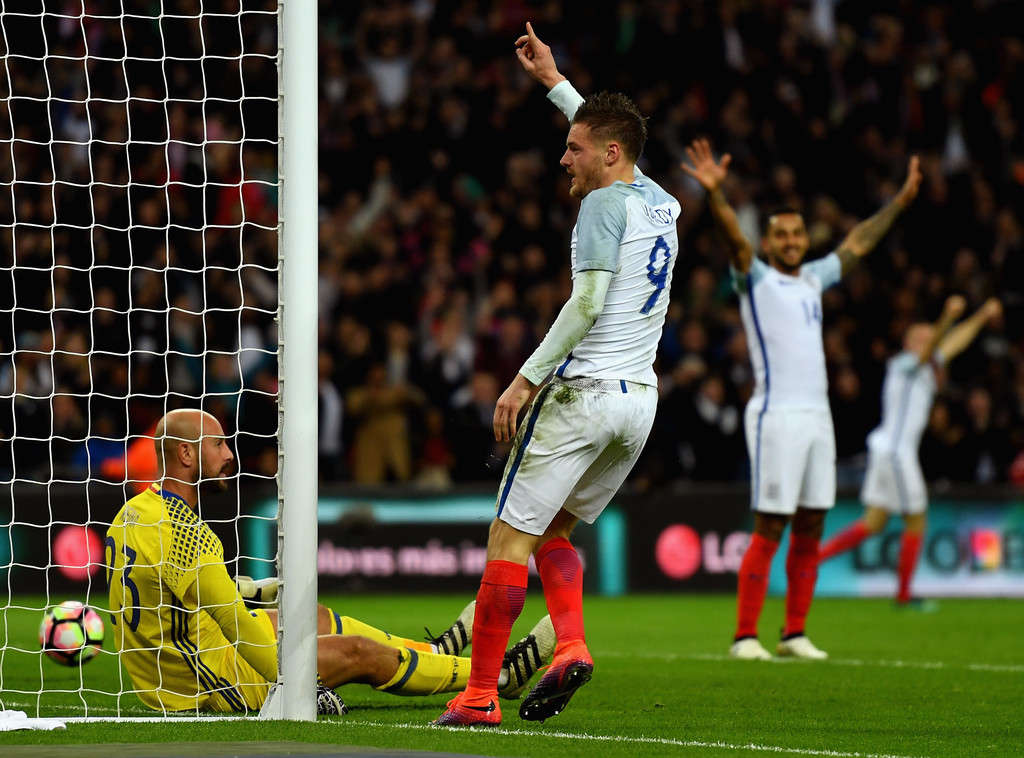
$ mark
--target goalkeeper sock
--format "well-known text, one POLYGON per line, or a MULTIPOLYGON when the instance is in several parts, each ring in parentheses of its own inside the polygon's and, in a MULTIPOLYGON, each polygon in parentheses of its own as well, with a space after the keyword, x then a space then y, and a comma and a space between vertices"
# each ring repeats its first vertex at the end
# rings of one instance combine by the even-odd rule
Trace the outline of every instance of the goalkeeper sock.
POLYGON ((767 592, 771 562, 778 547, 777 543, 755 533, 751 538, 750 543, 743 557, 738 574, 737 613, 737 627, 735 639, 757 636, 757 625, 767 592))
POLYGON ((793 534, 791 538, 786 564, 787 579, 785 637, 804 633, 806 619, 812 600, 818 572, 819 538, 808 535, 793 534))
POLYGON ((462 691, 466 686, 470 676, 471 666, 470 659, 408 649, 400 647, 397 652, 399 659, 399 666, 395 674, 389 681, 375 689, 392 694, 404 696, 415 696, 462 691))
POLYGON ((386 631, 378 629, 356 619, 345 616, 339 616, 332 609, 331 614, 332 619, 331 630, 332 634, 356 635, 368 638, 387 646, 401 649, 406 648, 424 652, 432 652, 433 648, 429 642, 423 642, 392 635, 386 631))
POLYGON ((536 563, 542 582, 546 602, 559 645, 575 641, 585 642, 583 607, 583 570, 577 551, 565 537, 557 537, 546 542, 536 554, 536 563))

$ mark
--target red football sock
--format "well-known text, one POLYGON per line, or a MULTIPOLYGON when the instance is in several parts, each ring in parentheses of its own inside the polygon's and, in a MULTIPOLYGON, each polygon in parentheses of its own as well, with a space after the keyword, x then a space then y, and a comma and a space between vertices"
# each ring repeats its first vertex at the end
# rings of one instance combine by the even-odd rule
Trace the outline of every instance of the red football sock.
POLYGON ((902 534, 901 547, 897 565, 898 585, 897 601, 902 602, 908 602, 911 598, 910 585, 918 560, 924 535, 920 532, 906 532, 902 534))
POLYGON ((818 559, 822 562, 842 552, 852 549, 869 537, 871 533, 865 526, 862 521, 856 521, 833 537, 820 548, 818 559))
POLYGON ((787 579, 785 636, 804 633, 806 619, 813 597, 818 572, 819 538, 811 536, 793 534, 791 538, 786 564, 787 579))
POLYGON ((771 541, 755 532, 743 557, 738 575, 737 610, 737 628, 735 638, 757 636, 757 625, 767 592, 771 563, 779 543, 771 541))
POLYGON ((547 541, 536 554, 536 564, 542 581, 546 603, 556 634, 559 646, 575 641, 585 642, 583 610, 583 569, 577 552, 568 540, 561 536, 547 541))
POLYGON ((486 564, 478 593, 474 619, 470 678, 462 702, 471 704, 476 701, 490 699, 495 696, 501 665, 513 625, 522 610, 525 600, 528 577, 527 566, 508 561, 492 560, 486 564))

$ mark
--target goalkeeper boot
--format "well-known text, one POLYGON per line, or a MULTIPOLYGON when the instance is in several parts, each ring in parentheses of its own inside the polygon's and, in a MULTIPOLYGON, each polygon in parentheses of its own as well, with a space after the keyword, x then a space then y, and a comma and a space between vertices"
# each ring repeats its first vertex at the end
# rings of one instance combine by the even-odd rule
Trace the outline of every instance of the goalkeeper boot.
POLYGON ((427 633, 427 639, 435 648, 438 653, 456 656, 460 656, 471 643, 476 601, 475 599, 465 607, 451 627, 439 636, 433 637, 428 629, 424 629, 427 633))
POLYGON ((537 624, 528 635, 507 651, 503 659, 502 668, 507 681, 498 688, 499 697, 506 699, 520 699, 527 687, 532 676, 541 668, 549 664, 555 649, 557 640, 550 616, 546 615, 537 624))
POLYGON ((500 708, 494 699, 489 700, 486 704, 472 705, 464 703, 465 692, 461 692, 452 700, 447 703, 447 710, 430 724, 440 726, 457 726, 470 727, 474 726, 491 727, 500 726, 502 718, 500 708))
POLYGON ((344 715, 348 713, 348 709, 341 698, 335 691, 323 684, 317 685, 317 711, 318 715, 344 715))
POLYGON ((593 672, 593 661, 584 643, 581 641, 568 644, 564 650, 557 651, 554 661, 547 671, 524 699, 519 711, 521 719, 532 721, 543 721, 562 712, 577 690, 591 680, 593 672))

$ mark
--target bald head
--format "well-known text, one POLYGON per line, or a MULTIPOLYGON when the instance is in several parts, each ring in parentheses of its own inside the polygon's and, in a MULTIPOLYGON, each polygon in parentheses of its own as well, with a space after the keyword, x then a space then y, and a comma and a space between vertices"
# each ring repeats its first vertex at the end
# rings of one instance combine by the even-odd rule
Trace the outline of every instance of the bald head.
POLYGON ((156 427, 154 440, 158 461, 161 471, 165 471, 169 463, 173 466, 178 456, 177 449, 181 443, 192 443, 198 451, 201 438, 207 436, 224 437, 222 425, 209 413, 196 409, 180 409, 169 412, 161 418, 156 427))
POLYGON ((226 489, 233 467, 234 457, 224 433, 221 423, 211 414, 195 409, 182 409, 167 413, 158 423, 154 435, 160 475, 164 487, 196 507, 200 484, 221 490, 226 489))

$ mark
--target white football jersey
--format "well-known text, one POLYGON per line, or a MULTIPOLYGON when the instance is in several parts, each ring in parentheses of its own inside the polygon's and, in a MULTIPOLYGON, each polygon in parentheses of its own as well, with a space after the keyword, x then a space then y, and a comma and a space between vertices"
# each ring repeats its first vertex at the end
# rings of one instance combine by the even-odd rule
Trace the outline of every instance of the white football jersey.
POLYGON ((673 267, 679 251, 676 223, 681 209, 678 202, 645 176, 628 185, 618 182, 609 187, 593 191, 582 201, 578 222, 572 233, 571 254, 573 277, 579 271, 596 269, 613 272, 603 310, 592 328, 554 372, 565 378, 584 377, 632 381, 657 387, 657 379, 653 366, 668 306, 673 267))
MULTIPOLYGON (((620 182, 591 192, 583 199, 571 241, 572 274, 586 270, 605 270, 613 273, 602 313, 590 331, 556 369, 555 374, 568 379, 580 377, 632 381, 657 387, 657 378, 653 365, 668 307, 673 267, 680 252, 676 224, 682 210, 678 201, 636 168, 634 182, 627 184, 620 182)), ((567 81, 551 89, 548 96, 571 120, 583 99, 567 81)))
POLYGON ((745 275, 733 269, 733 285, 740 298, 741 316, 745 329, 756 385, 748 406, 760 410, 829 408, 827 375, 822 335, 822 292, 840 280, 842 265, 834 252, 821 259, 802 265, 795 276, 783 274, 755 256, 749 272, 745 275))
MULTIPOLYGON (((897 453, 910 453, 916 455, 923 433, 927 425, 937 386, 934 364, 930 362, 921 364, 916 353, 904 351, 888 360, 882 391, 882 418, 880 423, 867 437, 868 449, 874 454, 897 453)), ((941 352, 936 351, 933 360, 937 362, 942 360, 941 352)))

